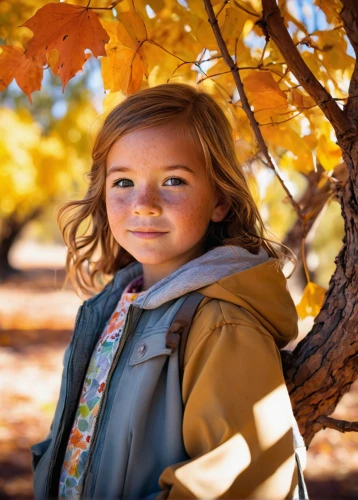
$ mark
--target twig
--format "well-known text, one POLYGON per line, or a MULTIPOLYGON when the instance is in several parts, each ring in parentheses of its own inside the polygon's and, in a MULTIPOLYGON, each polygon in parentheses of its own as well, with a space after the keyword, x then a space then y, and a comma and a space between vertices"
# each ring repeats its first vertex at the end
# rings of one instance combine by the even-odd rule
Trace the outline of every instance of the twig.
POLYGON ((180 60, 184 63, 187 63, 187 61, 185 61, 181 58, 175 54, 172 53, 159 44, 153 40, 147 39, 146 41, 149 43, 151 43, 157 46, 166 52, 174 57, 175 57, 180 60))
POLYGON ((268 43, 268 40, 266 40, 265 43, 261 56, 260 60, 258 64, 258 67, 261 67, 262 66, 265 53, 268 43))
POLYGON ((205 8, 209 18, 209 22, 211 25, 215 35, 220 51, 231 71, 238 90, 244 111, 247 115, 261 150, 267 161, 268 165, 274 172, 290 200, 293 207, 301 219, 303 215, 299 206, 293 198, 290 192, 278 172, 273 160, 270 155, 266 144, 264 140, 258 124, 250 107, 236 63, 232 60, 222 36, 212 5, 210 0, 204 0, 205 8))
POLYGON ((323 425, 324 428, 331 428, 343 433, 348 432, 358 432, 358 422, 350 422, 348 421, 335 419, 325 416, 321 415, 323 416, 318 417, 316 421, 317 422, 323 425))
MULTIPOLYGON (((89 7, 87 6, 85 9, 90 10, 112 10, 112 8, 108 7, 89 7)), ((89 1, 88 5, 90 4, 91 0, 89 0, 89 1)))
POLYGON ((235 0, 234 1, 234 3, 237 8, 257 18, 261 17, 258 14, 247 9, 241 5, 235 0))
POLYGON ((302 231, 301 250, 301 254, 304 271, 306 277, 307 283, 311 282, 309 274, 306 260, 305 247, 306 236, 307 234, 306 219, 307 218, 303 217, 302 222, 302 231))
POLYGON ((311 71, 303 59, 288 31, 284 23, 280 10, 277 5, 276 0, 262 0, 263 16, 257 24, 260 26, 265 36, 269 36, 275 43, 287 63, 289 69, 303 87, 319 106, 327 118, 331 123, 336 133, 338 139, 348 134, 351 135, 355 133, 351 120, 345 114, 325 88, 320 83, 311 71))
POLYGON ((228 2, 229 4, 229 0, 224 0, 222 7, 220 9, 216 15, 216 19, 217 19, 219 15, 225 7, 227 4, 228 2))

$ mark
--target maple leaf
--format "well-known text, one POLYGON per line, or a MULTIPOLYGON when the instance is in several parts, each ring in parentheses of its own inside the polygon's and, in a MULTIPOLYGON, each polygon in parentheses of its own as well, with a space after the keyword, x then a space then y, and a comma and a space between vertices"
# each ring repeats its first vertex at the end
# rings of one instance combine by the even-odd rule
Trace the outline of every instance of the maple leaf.
POLYGON ((2 51, 0 54, 0 91, 4 90, 11 82, 15 78, 16 81, 21 90, 26 94, 31 104, 32 102, 31 93, 41 89, 41 85, 43 74, 43 70, 39 63, 33 59, 29 59, 24 56, 24 50, 17 46, 3 45, 1 47, 2 51))
POLYGON ((101 24, 97 16, 92 10, 76 5, 60 3, 50 3, 39 9, 34 16, 25 22, 22 26, 29 28, 34 34, 33 38, 28 42, 25 53, 25 57, 33 57, 43 65, 47 64, 47 53, 54 49, 58 50, 57 70, 62 82, 62 94, 68 81, 81 69, 86 60, 85 49, 89 49, 95 57, 106 55, 104 47, 109 40, 109 36, 101 24))
POLYGON ((144 73, 148 79, 148 65, 143 44, 142 44, 147 38, 147 31, 143 19, 137 12, 131 11, 120 13, 116 22, 102 21, 103 24, 110 36, 111 43, 106 46, 107 59, 102 59, 102 73, 105 89, 109 88, 112 93, 120 89, 126 95, 135 93, 140 88, 144 73))

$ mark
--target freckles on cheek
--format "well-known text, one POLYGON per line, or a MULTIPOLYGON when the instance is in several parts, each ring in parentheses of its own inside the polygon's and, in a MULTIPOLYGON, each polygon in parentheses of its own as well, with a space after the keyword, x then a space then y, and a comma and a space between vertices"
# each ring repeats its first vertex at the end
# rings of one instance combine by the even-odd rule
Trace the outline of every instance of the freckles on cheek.
POLYGON ((182 209, 178 213, 178 219, 180 220, 180 224, 184 233, 191 233, 198 224, 199 220, 201 219, 199 207, 195 208, 187 205, 180 208, 182 209))

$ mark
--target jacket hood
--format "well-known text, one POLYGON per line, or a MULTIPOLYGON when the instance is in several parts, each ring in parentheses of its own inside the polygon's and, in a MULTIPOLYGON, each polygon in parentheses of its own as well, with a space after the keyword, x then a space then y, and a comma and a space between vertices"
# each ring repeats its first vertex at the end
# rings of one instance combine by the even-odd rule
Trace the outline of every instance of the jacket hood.
MULTIPOLYGON (((294 303, 287 287, 287 283, 278 259, 270 257, 262 247, 257 255, 252 254, 247 250, 238 246, 228 245, 214 248, 197 258, 190 261, 156 283, 146 291, 138 296, 132 304, 144 309, 154 309, 166 302, 182 296, 192 291, 197 291, 210 298, 227 301, 244 308, 257 318, 273 337, 278 347, 282 348, 298 335, 298 317, 294 303)), ((126 269, 130 268, 132 277, 143 273, 142 263, 136 262, 129 265, 126 269)))

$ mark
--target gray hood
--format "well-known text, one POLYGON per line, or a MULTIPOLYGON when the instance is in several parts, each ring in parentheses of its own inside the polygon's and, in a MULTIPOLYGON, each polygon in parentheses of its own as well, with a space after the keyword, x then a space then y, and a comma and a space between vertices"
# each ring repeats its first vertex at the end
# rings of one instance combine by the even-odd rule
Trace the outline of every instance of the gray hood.
MULTIPOLYGON (((257 255, 252 254, 247 250, 242 247, 231 245, 217 247, 190 261, 156 283, 145 292, 137 297, 133 304, 143 309, 154 309, 166 302, 177 298, 190 292, 211 284, 223 278, 258 265, 267 261, 269 257, 266 251, 261 246, 260 251, 257 255)), ((137 276, 143 273, 142 263, 136 262, 130 265, 137 276)))

